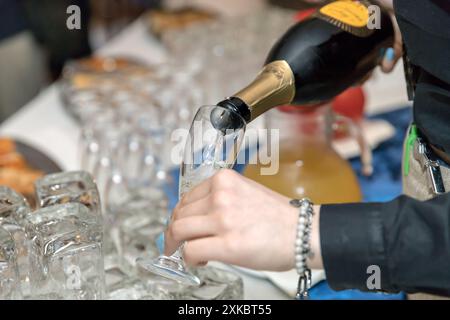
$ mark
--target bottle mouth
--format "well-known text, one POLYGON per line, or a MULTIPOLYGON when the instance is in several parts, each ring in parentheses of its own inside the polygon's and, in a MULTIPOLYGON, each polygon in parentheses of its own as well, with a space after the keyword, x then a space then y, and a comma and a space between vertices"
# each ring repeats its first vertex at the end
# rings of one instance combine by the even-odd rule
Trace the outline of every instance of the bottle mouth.
POLYGON ((216 105, 220 107, 229 109, 233 111, 241 117, 246 123, 251 121, 251 113, 249 108, 244 101, 243 102, 240 98, 234 97, 229 97, 222 101, 216 105))
POLYGON ((213 106, 210 116, 210 121, 214 128, 221 131, 241 129, 246 126, 247 122, 239 113, 235 111, 235 109, 228 106, 218 105, 213 106))

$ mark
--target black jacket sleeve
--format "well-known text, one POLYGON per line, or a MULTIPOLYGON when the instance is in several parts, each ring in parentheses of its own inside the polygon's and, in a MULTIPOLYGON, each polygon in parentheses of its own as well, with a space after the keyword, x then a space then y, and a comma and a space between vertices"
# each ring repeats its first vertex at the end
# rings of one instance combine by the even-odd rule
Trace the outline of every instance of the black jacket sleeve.
POLYGON ((381 273, 381 290, 388 292, 406 291, 410 293, 423 292, 450 296, 450 193, 426 202, 421 202, 403 195, 390 203, 330 205, 322 206, 320 220, 321 245, 325 271, 331 287, 336 290, 351 289, 358 289, 368 292, 367 281, 371 273, 368 273, 368 267, 374 265, 379 266, 381 273))

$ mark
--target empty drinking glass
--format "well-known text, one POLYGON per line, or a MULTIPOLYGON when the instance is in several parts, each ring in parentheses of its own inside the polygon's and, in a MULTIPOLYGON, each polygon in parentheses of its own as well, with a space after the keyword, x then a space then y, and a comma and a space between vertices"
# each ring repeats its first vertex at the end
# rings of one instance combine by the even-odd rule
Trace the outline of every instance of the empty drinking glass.
POLYGON ((141 280, 141 279, 134 277, 128 277, 114 285, 109 288, 108 293, 107 299, 110 300, 166 300, 173 299, 173 296, 171 295, 165 290, 158 286, 141 280))
POLYGON ((32 297, 39 299, 75 299, 79 300, 92 299, 103 299, 105 290, 104 265, 102 251, 102 230, 101 217, 95 212, 90 211, 87 207, 79 203, 69 203, 58 205, 50 206, 26 215, 26 230, 28 239, 30 243, 30 263, 31 267, 30 280, 32 297))
POLYGON ((40 179, 35 182, 35 189, 37 201, 40 208, 51 206, 57 204, 62 204, 72 202, 77 202, 83 204, 92 212, 101 216, 101 209, 100 200, 97 187, 91 175, 84 171, 73 171, 71 172, 62 172, 48 175, 40 179))
POLYGON ((168 279, 156 276, 141 267, 137 269, 137 275, 141 281, 144 281, 158 287, 167 292, 175 299, 180 300, 238 300, 243 299, 244 295, 242 278, 234 272, 226 270, 222 268, 213 266, 208 266, 194 269, 193 272, 200 280, 201 284, 197 287, 188 287, 168 279))
POLYGON ((11 219, 19 223, 23 220, 26 215, 30 212, 30 208, 28 203, 26 199, 21 195, 16 192, 10 188, 5 186, 0 186, 0 219, 11 219))
POLYGON ((234 273, 223 269, 210 266, 199 268, 195 270, 196 275, 201 279, 201 286, 184 291, 178 299, 201 300, 236 300, 243 299, 243 282, 241 277, 234 273))
POLYGON ((135 201, 130 203, 122 208, 124 211, 120 214, 118 226, 120 246, 119 253, 128 264, 135 265, 136 259, 144 254, 148 256, 155 257, 159 254, 155 241, 156 237, 165 229, 164 220, 159 220, 155 219, 154 207, 153 209, 150 205, 145 206, 145 202, 142 203, 143 207, 139 205, 139 201, 135 201))
POLYGON ((0 300, 9 299, 20 299, 22 296, 20 288, 20 282, 17 262, 16 255, 16 251, 14 241, 9 232, 0 226, 0 300))
POLYGON ((30 212, 30 208, 24 197, 8 187, 0 186, 0 226, 7 230, 11 235, 15 243, 16 257, 19 268, 20 279, 23 294, 28 296, 29 290, 29 277, 28 250, 26 240, 25 229, 23 224, 25 215, 30 212))
POLYGON ((117 121, 117 114, 111 110, 102 110, 91 116, 89 120, 83 125, 79 141, 79 148, 81 165, 81 169, 94 175, 94 169, 101 155, 100 152, 102 152, 101 146, 103 133, 117 121))

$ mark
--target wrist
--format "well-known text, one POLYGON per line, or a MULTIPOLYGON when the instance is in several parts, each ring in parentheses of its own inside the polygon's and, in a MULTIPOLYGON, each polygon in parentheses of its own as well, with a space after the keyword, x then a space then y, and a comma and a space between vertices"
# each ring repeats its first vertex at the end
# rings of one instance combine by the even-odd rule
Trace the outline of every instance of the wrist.
MULTIPOLYGON (((299 277, 296 298, 300 300, 309 299, 309 291, 312 279, 311 266, 318 258, 314 257, 317 253, 313 252, 312 244, 313 232, 313 223, 315 215, 315 210, 317 209, 313 204, 310 199, 306 198, 301 199, 294 199, 290 201, 290 204, 299 210, 298 214, 295 245, 295 267, 299 277)), ((316 251, 318 248, 316 234, 313 239, 316 251)), ((318 226, 317 228, 317 221, 321 221, 316 219, 314 227, 314 231, 317 235, 318 226)))
MULTIPOLYGON (((314 213, 312 223, 312 231, 310 241, 311 254, 308 257, 307 262, 307 266, 311 269, 323 269, 323 263, 321 250, 320 237, 320 205, 314 205, 314 213)), ((292 217, 290 225, 290 231, 286 234, 290 234, 294 235, 288 240, 291 245, 286 246, 288 249, 294 246, 296 230, 296 224, 298 212, 298 209, 291 207, 290 210, 290 216, 292 217)), ((291 249, 286 252, 291 256, 289 260, 290 269, 295 269, 295 254, 291 249)))

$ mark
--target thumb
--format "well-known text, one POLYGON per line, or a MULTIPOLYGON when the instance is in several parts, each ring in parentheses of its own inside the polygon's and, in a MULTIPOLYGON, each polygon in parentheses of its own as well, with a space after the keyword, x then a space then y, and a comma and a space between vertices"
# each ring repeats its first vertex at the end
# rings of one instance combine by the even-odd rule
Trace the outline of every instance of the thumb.
POLYGON ((392 17, 395 33, 395 37, 393 46, 389 48, 385 51, 383 59, 381 63, 381 70, 386 73, 392 72, 399 59, 403 56, 403 44, 402 37, 399 26, 395 17, 392 17))
POLYGON ((383 72, 387 73, 391 72, 394 68, 396 63, 396 56, 394 48, 391 47, 386 50, 381 64, 381 68, 383 72))

